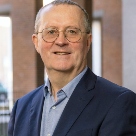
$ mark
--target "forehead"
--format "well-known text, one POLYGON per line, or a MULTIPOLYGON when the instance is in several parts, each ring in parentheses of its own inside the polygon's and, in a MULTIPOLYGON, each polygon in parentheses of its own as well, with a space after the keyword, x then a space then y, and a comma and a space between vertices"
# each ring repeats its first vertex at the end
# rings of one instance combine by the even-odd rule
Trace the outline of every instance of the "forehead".
POLYGON ((82 10, 77 6, 75 5, 62 4, 60 5, 49 5, 42 10, 41 15, 41 23, 42 27, 43 25, 47 26, 52 25, 56 25, 60 26, 71 25, 79 27, 83 26, 83 22, 84 14, 82 10))

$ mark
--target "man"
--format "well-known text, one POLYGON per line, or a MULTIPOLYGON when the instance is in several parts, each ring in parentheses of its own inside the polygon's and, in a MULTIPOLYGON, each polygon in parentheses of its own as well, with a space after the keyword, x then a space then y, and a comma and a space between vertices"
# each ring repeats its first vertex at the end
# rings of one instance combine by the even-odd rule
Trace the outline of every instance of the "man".
POLYGON ((15 104, 10 119, 8 132, 9 136, 136 136, 136 95, 131 91, 125 88, 116 85, 102 78, 95 75, 87 66, 87 54, 89 50, 92 38, 90 32, 90 28, 86 11, 77 4, 68 0, 57 0, 42 8, 37 15, 35 26, 35 33, 32 37, 36 50, 40 54, 45 66, 48 77, 44 85, 36 89, 18 100, 15 104))

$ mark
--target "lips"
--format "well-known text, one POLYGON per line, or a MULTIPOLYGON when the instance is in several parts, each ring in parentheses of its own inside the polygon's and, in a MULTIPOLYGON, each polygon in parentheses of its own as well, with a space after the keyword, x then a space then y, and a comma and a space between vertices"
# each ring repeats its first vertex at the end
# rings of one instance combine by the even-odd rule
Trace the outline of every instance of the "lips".
POLYGON ((54 54, 59 55, 69 55, 71 53, 65 52, 54 52, 54 54))

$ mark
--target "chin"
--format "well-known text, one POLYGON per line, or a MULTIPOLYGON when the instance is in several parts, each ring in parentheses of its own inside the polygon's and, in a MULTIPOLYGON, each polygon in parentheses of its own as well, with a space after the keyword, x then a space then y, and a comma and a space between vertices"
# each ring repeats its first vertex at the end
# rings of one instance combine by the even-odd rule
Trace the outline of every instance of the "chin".
POLYGON ((61 72, 66 72, 71 71, 71 69, 65 68, 59 68, 54 70, 61 72))
POLYGON ((62 72, 67 72, 72 70, 74 68, 70 67, 62 66, 64 67, 60 66, 57 66, 59 67, 55 67, 54 70, 62 72))

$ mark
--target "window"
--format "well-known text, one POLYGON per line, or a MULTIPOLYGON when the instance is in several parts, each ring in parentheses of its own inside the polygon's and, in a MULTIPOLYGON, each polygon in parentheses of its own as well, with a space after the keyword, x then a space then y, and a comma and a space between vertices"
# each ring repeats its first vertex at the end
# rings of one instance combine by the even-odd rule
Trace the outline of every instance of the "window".
POLYGON ((102 62, 101 47, 101 21, 99 20, 94 20, 92 24, 92 38, 93 36, 92 41, 92 70, 96 75, 101 76, 102 76, 101 69, 102 69, 101 64, 102 64, 101 60, 102 62))
POLYGON ((0 16, 0 100, 1 104, 4 100, 5 104, 7 102, 9 102, 9 105, 10 111, 13 105, 12 100, 13 100, 12 89, 13 88, 12 85, 13 85, 12 80, 12 40, 11 25, 11 21, 10 17, 2 16, 0 16))
POLYGON ((49 4, 51 2, 55 0, 43 0, 43 5, 49 4))

